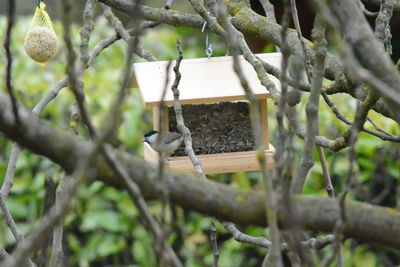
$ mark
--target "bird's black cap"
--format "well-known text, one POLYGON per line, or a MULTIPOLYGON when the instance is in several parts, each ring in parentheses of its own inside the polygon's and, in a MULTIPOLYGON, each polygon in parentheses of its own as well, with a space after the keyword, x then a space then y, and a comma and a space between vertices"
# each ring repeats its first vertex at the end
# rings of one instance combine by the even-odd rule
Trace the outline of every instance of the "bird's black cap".
POLYGON ((148 137, 153 135, 157 133, 158 133, 158 131, 152 130, 148 132, 144 135, 144 137, 148 137))

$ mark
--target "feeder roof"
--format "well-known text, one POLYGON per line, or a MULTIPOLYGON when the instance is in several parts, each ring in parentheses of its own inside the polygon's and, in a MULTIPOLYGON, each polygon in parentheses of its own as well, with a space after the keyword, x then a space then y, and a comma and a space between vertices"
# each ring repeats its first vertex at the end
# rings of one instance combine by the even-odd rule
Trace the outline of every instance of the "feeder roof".
MULTIPOLYGON (((191 104, 212 103, 226 101, 242 100, 246 99, 244 91, 241 86, 240 82, 233 69, 233 58, 230 56, 218 57, 190 59, 185 59, 181 61, 180 71, 182 75, 179 86, 180 95, 179 99, 181 104, 191 104)), ((143 99, 146 106, 156 106, 160 103, 166 80, 166 72, 168 61, 160 61, 156 62, 134 63, 134 72, 137 83, 134 87, 139 87, 143 99)), ((262 86, 252 66, 241 56, 239 56, 243 72, 252 90, 259 99, 267 98, 271 95, 266 88, 262 86)), ((171 88, 175 78, 175 74, 173 68, 175 61, 173 61, 168 76, 169 80, 167 86, 166 94, 164 99, 167 105, 173 105, 173 96, 171 88)), ((276 67, 280 68, 281 62, 281 53, 269 53, 267 54, 257 54, 257 56, 276 67)), ((270 78, 280 89, 280 82, 270 74, 270 78)))

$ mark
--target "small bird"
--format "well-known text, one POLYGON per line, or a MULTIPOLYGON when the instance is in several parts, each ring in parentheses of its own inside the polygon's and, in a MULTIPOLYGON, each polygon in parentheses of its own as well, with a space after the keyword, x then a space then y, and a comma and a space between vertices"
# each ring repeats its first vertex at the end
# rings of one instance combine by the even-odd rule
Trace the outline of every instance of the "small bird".
POLYGON ((142 142, 146 142, 150 145, 152 149, 156 151, 164 154, 168 157, 173 154, 175 150, 179 148, 183 140, 183 138, 182 134, 174 132, 161 133, 161 134, 157 131, 152 130, 152 131, 147 132, 142 139, 142 142))

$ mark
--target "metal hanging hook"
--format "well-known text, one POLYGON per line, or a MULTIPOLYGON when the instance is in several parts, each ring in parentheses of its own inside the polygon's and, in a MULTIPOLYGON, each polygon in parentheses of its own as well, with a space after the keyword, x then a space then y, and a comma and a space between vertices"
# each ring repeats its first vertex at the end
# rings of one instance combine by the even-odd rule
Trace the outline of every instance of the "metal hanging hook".
MULTIPOLYGON (((206 33, 205 41, 205 45, 206 47, 205 52, 209 59, 210 59, 211 55, 212 57, 213 52, 212 48, 212 44, 209 44, 209 39, 208 30, 206 33)), ((202 27, 202 32, 204 32, 207 24, 207 22, 205 21, 202 27)))

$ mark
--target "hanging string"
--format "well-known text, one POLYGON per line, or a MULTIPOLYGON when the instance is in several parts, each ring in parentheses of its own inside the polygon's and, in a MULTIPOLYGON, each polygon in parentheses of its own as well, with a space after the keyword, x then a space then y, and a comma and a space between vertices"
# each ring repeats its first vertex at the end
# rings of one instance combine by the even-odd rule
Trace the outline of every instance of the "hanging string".
MULTIPOLYGON (((206 49, 205 52, 209 59, 210 59, 211 55, 212 57, 213 52, 212 48, 212 44, 209 43, 209 36, 208 31, 206 31, 206 35, 205 42, 206 49)), ((202 32, 204 32, 207 24, 207 22, 204 22, 204 23, 202 27, 202 32)))

